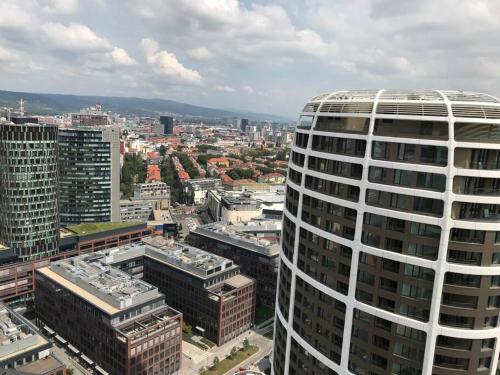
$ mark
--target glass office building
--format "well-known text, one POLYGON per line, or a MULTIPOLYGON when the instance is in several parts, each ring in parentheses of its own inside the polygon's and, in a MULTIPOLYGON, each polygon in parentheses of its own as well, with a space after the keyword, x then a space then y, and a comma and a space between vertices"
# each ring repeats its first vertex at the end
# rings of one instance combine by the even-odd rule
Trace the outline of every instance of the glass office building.
POLYGON ((57 189, 58 183, 57 148, 58 127, 54 125, 47 125, 28 123, 21 124, 5 123, 0 123, 0 242, 9 247, 23 260, 34 259, 55 254, 58 250, 58 233, 59 229, 57 189))
POLYGON ((118 130, 111 128, 104 130, 96 130, 80 128, 74 129, 59 130, 59 161, 60 177, 59 196, 61 225, 66 226, 88 222, 100 222, 119 221, 118 217, 113 217, 113 205, 119 205, 119 160, 118 149, 112 146, 116 143, 107 134, 118 130), (118 154, 118 163, 113 163, 113 158, 118 154), (114 182, 113 168, 117 177, 114 182))

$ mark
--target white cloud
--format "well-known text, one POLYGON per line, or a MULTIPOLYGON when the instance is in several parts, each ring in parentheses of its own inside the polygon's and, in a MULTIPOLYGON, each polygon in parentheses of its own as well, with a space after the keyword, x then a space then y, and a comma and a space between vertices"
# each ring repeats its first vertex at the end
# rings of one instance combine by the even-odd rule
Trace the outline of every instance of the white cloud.
POLYGON ((109 41, 96 35, 90 28, 85 25, 77 23, 73 23, 68 26, 66 26, 60 23, 47 23, 40 26, 48 42, 52 44, 54 47, 67 50, 82 51, 91 50, 96 51, 103 51, 111 49, 111 45, 109 41))
POLYGON ((253 5, 246 7, 239 0, 131 0, 134 12, 144 18, 149 26, 153 26, 163 34, 169 36, 168 41, 172 43, 177 43, 178 47, 193 47, 187 51, 193 55, 206 53, 197 46, 201 44, 214 56, 232 60, 241 63, 279 64, 292 62, 299 57, 323 56, 328 48, 327 44, 319 34, 309 28, 298 28, 294 26, 286 11, 282 6, 274 5, 253 5), (165 19, 173 21, 166 24, 165 19))
POLYGON ((118 47, 114 47, 112 51, 111 50, 110 55, 113 61, 119 65, 128 66, 138 65, 137 64, 137 63, 134 59, 130 57, 126 51, 122 48, 118 47))
POLYGON ((16 52, 10 50, 1 46, 0 47, 0 61, 8 62, 12 62, 13 61, 18 60, 18 56, 17 56, 16 52))
POLYGON ((471 1, 451 0, 423 0, 412 2, 385 0, 363 0, 348 2, 333 2, 326 0, 312 0, 304 17, 308 23, 317 25, 323 35, 331 35, 340 48, 332 49, 330 57, 333 63, 343 69, 363 75, 366 80, 374 80, 383 86, 386 82, 392 85, 421 85, 457 87, 475 81, 474 86, 484 85, 481 76, 486 68, 496 65, 500 58, 500 49, 492 38, 500 32, 498 17, 500 13, 500 2, 492 0, 475 0, 471 1), (353 25, 363 25, 363 27, 353 27, 353 25))
POLYGON ((26 30, 30 30, 35 22, 36 18, 36 7, 32 7, 27 0, 26 2, 13 0, 2 0, 0 3, 0 28, 26 30))
POLYGON ((196 60, 205 61, 207 61, 213 59, 214 55, 213 54, 208 48, 204 47, 199 47, 197 48, 191 49, 186 51, 187 54, 192 58, 196 60))
POLYGON ((243 90, 249 94, 253 94, 254 93, 254 89, 250 86, 246 85, 243 88, 243 90))
POLYGON ((227 92, 235 92, 235 88, 232 87, 227 85, 219 85, 215 87, 218 91, 227 92))
POLYGON ((38 0, 38 1, 44 12, 51 14, 70 14, 74 13, 78 10, 79 6, 78 0, 38 0))
POLYGON ((166 76, 179 83, 197 85, 201 85, 203 82, 203 78, 198 71, 184 67, 178 60, 174 54, 164 50, 160 50, 157 42, 148 38, 146 38, 141 41, 141 45, 146 55, 148 64, 152 67, 154 72, 159 75, 166 76))

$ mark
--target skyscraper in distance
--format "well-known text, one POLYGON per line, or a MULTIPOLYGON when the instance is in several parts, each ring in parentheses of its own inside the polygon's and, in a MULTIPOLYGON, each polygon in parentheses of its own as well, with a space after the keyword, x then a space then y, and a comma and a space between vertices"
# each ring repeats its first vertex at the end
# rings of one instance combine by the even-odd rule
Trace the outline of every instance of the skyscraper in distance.
POLYGON ((172 135, 173 133, 173 128, 174 126, 173 121, 173 117, 169 116, 160 116, 160 122, 156 131, 157 134, 168 135, 172 135))
POLYGON ((60 130, 59 135, 59 155, 60 177, 59 192, 61 225, 66 226, 89 222, 99 222, 120 221, 120 210, 119 206, 120 192, 119 129, 115 127, 105 127, 98 130, 94 128, 84 128, 60 130))
POLYGON ((315 97, 304 107, 296 132, 289 165, 286 205, 283 222, 282 248, 278 285, 272 370, 275 375, 290 374, 496 374, 499 359, 500 265, 500 101, 490 95, 456 91, 411 91, 382 90, 378 91, 341 91, 315 97))
POLYGON ((249 120, 244 118, 242 120, 241 118, 240 128, 241 132, 245 133, 247 130, 247 128, 249 124, 249 120))
POLYGON ((30 123, 15 124, 10 122, 0 123, 0 242, 10 247, 22 260, 36 259, 42 257, 56 254, 58 250, 59 239, 57 147, 58 127, 54 125, 49 125, 30 123))

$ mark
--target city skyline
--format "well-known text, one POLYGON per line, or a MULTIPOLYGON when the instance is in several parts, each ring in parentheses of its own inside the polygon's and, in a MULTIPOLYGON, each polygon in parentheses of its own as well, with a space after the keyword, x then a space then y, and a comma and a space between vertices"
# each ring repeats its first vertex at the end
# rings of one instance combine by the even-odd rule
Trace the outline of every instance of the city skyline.
POLYGON ((0 87, 7 90, 91 95, 95 94, 169 99, 224 109, 253 110, 295 118, 302 103, 317 93, 335 88, 412 87, 443 87, 481 91, 499 95, 495 79, 498 51, 491 47, 499 27, 495 17, 500 7, 492 1, 423 1, 416 3, 363 0, 352 2, 332 2, 323 0, 284 2, 222 0, 212 1, 172 0, 164 1, 118 1, 44 0, 21 2, 6 0, 0 6, 0 87))

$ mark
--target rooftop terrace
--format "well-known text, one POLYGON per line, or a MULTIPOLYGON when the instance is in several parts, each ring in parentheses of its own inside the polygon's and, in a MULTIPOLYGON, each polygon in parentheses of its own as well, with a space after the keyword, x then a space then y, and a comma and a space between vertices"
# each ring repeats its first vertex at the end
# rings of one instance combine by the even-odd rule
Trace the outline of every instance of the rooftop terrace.
POLYGON ((65 228, 79 235, 85 235, 97 233, 112 230, 124 228, 140 224, 142 223, 137 222, 129 222, 125 223, 117 222, 104 222, 100 223, 85 223, 72 226, 65 228))

